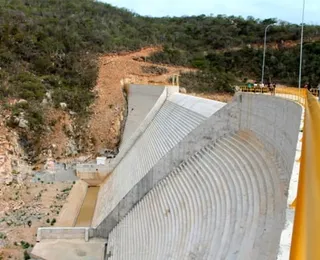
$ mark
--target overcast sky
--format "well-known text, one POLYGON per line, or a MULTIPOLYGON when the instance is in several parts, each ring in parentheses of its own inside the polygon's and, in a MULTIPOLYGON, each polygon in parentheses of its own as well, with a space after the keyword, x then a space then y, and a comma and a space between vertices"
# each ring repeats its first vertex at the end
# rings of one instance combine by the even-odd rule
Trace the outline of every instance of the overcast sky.
MULTIPOLYGON (((120 7, 124 7, 141 15, 156 16, 156 17, 167 16, 175 16, 209 14, 217 15, 218 14, 234 15, 236 16, 240 15, 244 17, 251 16, 262 19, 267 18, 275 18, 294 23, 301 23, 302 7, 302 0, 191 0, 120 0, 104 0, 102 1, 120 7)), ((306 0, 305 23, 320 24, 320 0, 306 0)))

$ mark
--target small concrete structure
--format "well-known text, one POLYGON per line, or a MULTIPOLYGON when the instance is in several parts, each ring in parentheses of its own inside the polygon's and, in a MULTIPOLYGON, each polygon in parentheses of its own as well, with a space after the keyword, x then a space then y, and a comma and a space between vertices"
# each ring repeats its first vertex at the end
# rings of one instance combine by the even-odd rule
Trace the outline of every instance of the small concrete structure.
POLYGON ((96 186, 101 184, 106 178, 110 173, 110 167, 107 163, 106 165, 100 164, 80 164, 76 166, 76 173, 77 177, 84 181, 89 185, 92 186, 96 186))
POLYGON ((57 240, 55 239, 48 239, 36 244, 32 251, 31 256, 36 259, 55 260, 82 260, 104 260, 104 256, 105 250, 106 240, 102 239, 93 239, 88 242, 85 242, 81 239, 72 239, 74 240, 62 239, 57 240))
POLYGON ((88 242, 90 237, 91 239, 93 236, 93 229, 88 227, 41 227, 43 228, 38 228, 37 233, 37 242, 39 242, 46 239, 81 239, 84 241, 88 242))
POLYGON ((106 163, 106 159, 108 158, 104 157, 97 157, 96 160, 96 164, 99 165, 105 165, 106 163))

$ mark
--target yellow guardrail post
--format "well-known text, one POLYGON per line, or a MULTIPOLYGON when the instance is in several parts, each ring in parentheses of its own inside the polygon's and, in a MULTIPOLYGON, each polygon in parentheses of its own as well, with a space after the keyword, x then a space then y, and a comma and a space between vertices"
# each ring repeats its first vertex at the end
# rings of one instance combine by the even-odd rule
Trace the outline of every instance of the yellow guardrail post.
POLYGON ((320 248, 319 244, 320 240, 320 234, 319 230, 320 222, 320 149, 320 105, 317 99, 312 94, 308 92, 305 97, 306 102, 305 107, 305 117, 302 150, 297 198, 296 199, 296 205, 294 225, 290 256, 290 260, 320 260, 320 248))

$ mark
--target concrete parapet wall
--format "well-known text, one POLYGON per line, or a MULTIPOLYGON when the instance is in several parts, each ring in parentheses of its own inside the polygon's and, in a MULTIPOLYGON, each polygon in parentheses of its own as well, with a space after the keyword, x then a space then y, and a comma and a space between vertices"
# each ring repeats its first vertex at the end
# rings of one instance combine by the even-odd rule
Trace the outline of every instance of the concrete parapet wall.
POLYGON ((41 240, 48 239, 82 239, 86 241, 87 241, 94 236, 94 229, 86 227, 41 227, 43 228, 38 228, 37 233, 37 242, 40 242, 41 240))
MULTIPOLYGON (((184 161, 210 142, 213 142, 226 135, 241 130, 249 130, 254 132, 260 137, 265 149, 274 154, 276 154, 283 163, 284 174, 288 179, 291 173, 298 134, 301 114, 301 107, 293 102, 274 97, 248 94, 239 94, 234 98, 233 102, 224 107, 203 122, 185 136, 166 152, 142 177, 138 182, 131 181, 132 187, 120 201, 115 204, 115 201, 103 195, 102 190, 99 206, 104 208, 96 209, 96 224, 99 223, 97 230, 97 235, 103 237, 107 237, 109 233, 115 226, 139 201, 145 195, 161 180, 167 176, 173 169, 177 167, 184 161), (110 207, 110 201, 114 205, 110 207), (103 215, 106 216, 103 220, 103 215)), ((105 186, 114 191, 114 197, 117 192, 113 189, 122 189, 121 184, 121 179, 118 184, 113 183, 112 186, 105 186)), ((190 102, 186 102, 184 105, 190 108, 190 102)), ((171 130, 167 127, 168 135, 171 130)), ((179 105, 183 105, 181 101, 179 105)), ((147 156, 144 160, 148 160, 147 156)), ((122 167, 122 171, 126 170, 122 167)), ((125 174, 122 178, 126 178, 125 174)))

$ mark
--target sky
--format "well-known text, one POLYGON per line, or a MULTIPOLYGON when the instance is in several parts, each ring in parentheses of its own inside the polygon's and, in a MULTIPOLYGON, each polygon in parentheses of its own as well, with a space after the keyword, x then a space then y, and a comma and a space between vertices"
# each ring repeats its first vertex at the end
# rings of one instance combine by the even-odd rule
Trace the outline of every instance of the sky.
MULTIPOLYGON (((123 7, 141 15, 154 16, 152 17, 171 16, 197 15, 204 14, 209 15, 211 14, 216 15, 220 14, 240 16, 246 17, 251 16, 262 19, 269 18, 276 18, 288 22, 300 24, 302 19, 302 10, 303 0, 192 0, 138 0, 104 0, 102 1, 118 7, 123 7)), ((305 23, 320 25, 320 0, 306 0, 305 17, 305 23)))

